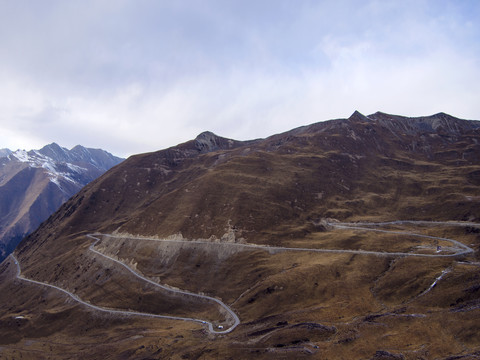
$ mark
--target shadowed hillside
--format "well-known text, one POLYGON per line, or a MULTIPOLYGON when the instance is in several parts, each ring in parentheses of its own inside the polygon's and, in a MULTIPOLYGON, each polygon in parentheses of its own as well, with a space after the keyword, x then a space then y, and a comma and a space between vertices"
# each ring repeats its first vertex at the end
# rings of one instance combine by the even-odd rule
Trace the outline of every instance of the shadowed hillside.
POLYGON ((0 153, 0 260, 4 259, 15 247, 21 239, 33 231, 66 201, 84 186, 123 160, 103 150, 97 149, 88 149, 79 145, 70 150, 61 147, 54 142, 38 150, 25 151, 20 149, 14 152, 4 148, 0 153))

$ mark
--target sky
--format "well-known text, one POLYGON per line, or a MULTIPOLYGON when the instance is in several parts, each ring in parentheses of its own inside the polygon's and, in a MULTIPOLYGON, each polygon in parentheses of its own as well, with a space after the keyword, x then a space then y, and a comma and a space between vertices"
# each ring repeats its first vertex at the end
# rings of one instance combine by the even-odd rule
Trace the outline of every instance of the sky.
POLYGON ((356 110, 366 115, 379 111, 408 116, 421 116, 444 112, 460 118, 480 120, 480 0, 470 0, 128 0, 0 0, 0 148, 21 149, 37 149, 51 142, 70 148, 78 144, 88 147, 102 148, 118 156, 126 157, 133 154, 160 150, 194 138, 200 133, 208 130, 224 137, 242 140, 261 138, 315 122, 348 117, 356 110))

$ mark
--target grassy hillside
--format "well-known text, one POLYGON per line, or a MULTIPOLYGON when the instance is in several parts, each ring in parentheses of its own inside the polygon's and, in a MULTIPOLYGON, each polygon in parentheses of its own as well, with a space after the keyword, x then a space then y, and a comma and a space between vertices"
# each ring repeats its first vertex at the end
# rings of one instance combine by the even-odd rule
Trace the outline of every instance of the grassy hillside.
POLYGON ((442 115, 413 119, 378 113, 366 117, 356 112, 352 117, 307 126, 261 140, 239 142, 204 133, 196 139, 167 150, 134 156, 85 187, 19 246, 16 254, 25 277, 59 286, 96 305, 108 308, 196 318, 229 327, 225 312, 216 304, 172 293, 148 284, 111 260, 89 250, 92 240, 84 235, 99 232, 115 235, 103 238, 95 247, 102 254, 115 258, 154 282, 223 300, 239 317, 242 323, 229 334, 213 335, 202 324, 95 312, 51 288, 15 279, 15 265, 10 257, 2 265, 0 335, 5 356, 31 358, 51 354, 56 358, 68 358, 81 353, 83 358, 268 358, 445 359, 453 355, 471 359, 479 352, 480 279, 478 272, 480 237, 480 168, 480 124, 442 115), (337 222, 379 221, 420 220, 451 223, 412 223, 381 225, 368 229, 344 229, 331 226, 337 222), (437 256, 454 254, 456 246, 446 239, 455 239, 475 251, 463 256, 437 256), (320 253, 314 249, 347 250, 352 252, 320 253), (420 258, 414 254, 434 255, 420 258))

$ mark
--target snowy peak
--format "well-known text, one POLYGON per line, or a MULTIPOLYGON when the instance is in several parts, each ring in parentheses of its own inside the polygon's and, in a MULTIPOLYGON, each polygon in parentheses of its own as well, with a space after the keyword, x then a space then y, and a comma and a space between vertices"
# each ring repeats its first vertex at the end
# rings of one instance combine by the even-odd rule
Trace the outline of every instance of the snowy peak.
POLYGON ((123 160, 103 150, 85 148, 79 145, 70 150, 62 147, 55 143, 51 143, 38 150, 18 150, 13 152, 7 149, 1 149, 0 155, 0 261, 11 252, 21 238, 32 231, 64 202, 86 185, 123 160))
POLYGON ((41 149, 37 152, 47 157, 55 160, 56 161, 62 162, 66 162, 71 160, 69 156, 69 151, 65 148, 60 147, 58 144, 54 143, 42 147, 44 148, 41 149))
POLYGON ((58 187, 62 188, 61 183, 66 181, 80 186, 84 185, 123 160, 101 149, 89 149, 79 145, 75 146, 71 151, 54 143, 42 147, 40 150, 33 150, 29 151, 23 150, 18 150, 14 152, 5 151, 7 161, 24 163, 33 168, 40 168, 44 169, 51 182, 55 183, 58 187))
POLYGON ((0 149, 0 158, 5 157, 6 157, 12 153, 12 151, 6 148, 2 149, 0 149))
POLYGON ((86 148, 80 145, 77 145, 69 151, 69 155, 70 155, 73 161, 81 163, 87 163, 98 168, 98 169, 105 170, 111 168, 112 164, 116 164, 123 160, 119 158, 114 156, 110 153, 101 149, 86 148))

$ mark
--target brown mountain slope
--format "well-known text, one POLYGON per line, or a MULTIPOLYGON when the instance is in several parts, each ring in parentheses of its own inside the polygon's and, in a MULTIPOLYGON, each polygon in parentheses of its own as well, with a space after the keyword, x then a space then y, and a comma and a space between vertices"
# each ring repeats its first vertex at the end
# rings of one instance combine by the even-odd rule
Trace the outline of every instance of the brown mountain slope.
POLYGON ((204 150, 201 137, 171 149, 132 157, 70 200, 50 223, 71 226, 78 231, 115 230, 146 235, 166 236, 180 232, 187 238, 223 236, 230 226, 248 240, 259 241, 272 232, 277 235, 297 235, 296 230, 306 231, 321 217, 332 217, 342 220, 377 219, 480 220, 478 201, 480 136, 480 123, 446 117, 445 123, 455 122, 456 131, 447 131, 439 124, 436 130, 428 128, 428 124, 438 124, 445 115, 416 119, 393 117, 386 121, 387 115, 377 113, 368 118, 356 113, 349 119, 315 124, 259 141, 230 143, 216 136, 220 145, 204 150))
POLYGON ((52 288, 15 279, 15 265, 11 257, 3 263, 0 329, 5 354, 29 357, 45 354, 45 345, 56 358, 68 358, 78 354, 92 358, 111 354, 111 358, 276 358, 280 357, 347 358, 446 358, 453 355, 464 356, 480 351, 480 342, 477 338, 480 309, 478 268, 479 228, 471 223, 480 223, 480 122, 460 120, 442 113, 428 117, 410 118, 378 113, 366 117, 356 112, 349 118, 310 125, 264 139, 245 142, 235 141, 204 133, 196 139, 166 150, 134 156, 101 176, 68 201, 35 232, 21 243, 16 254, 25 277, 66 289, 87 302, 106 308, 202 319, 227 328, 234 323, 214 301, 165 291, 145 282, 112 260, 118 260, 154 282, 220 299, 237 314, 242 323, 230 333, 216 336, 197 324, 178 321, 119 316, 94 311, 70 299, 52 288), (325 218, 348 222, 409 220, 470 222, 462 225, 421 223, 387 224, 372 229, 332 228, 325 218), (462 257, 436 256, 454 254, 453 245, 448 239, 457 239, 475 251, 462 257), (101 237, 93 252, 89 248, 93 240, 84 235, 93 232, 110 233, 116 237, 101 237), (273 247, 347 250, 351 253, 326 253, 273 247), (142 238, 137 237, 170 238, 169 242, 142 238), (245 243, 270 246, 245 247, 245 243), (435 255, 417 258, 416 254, 435 255))

